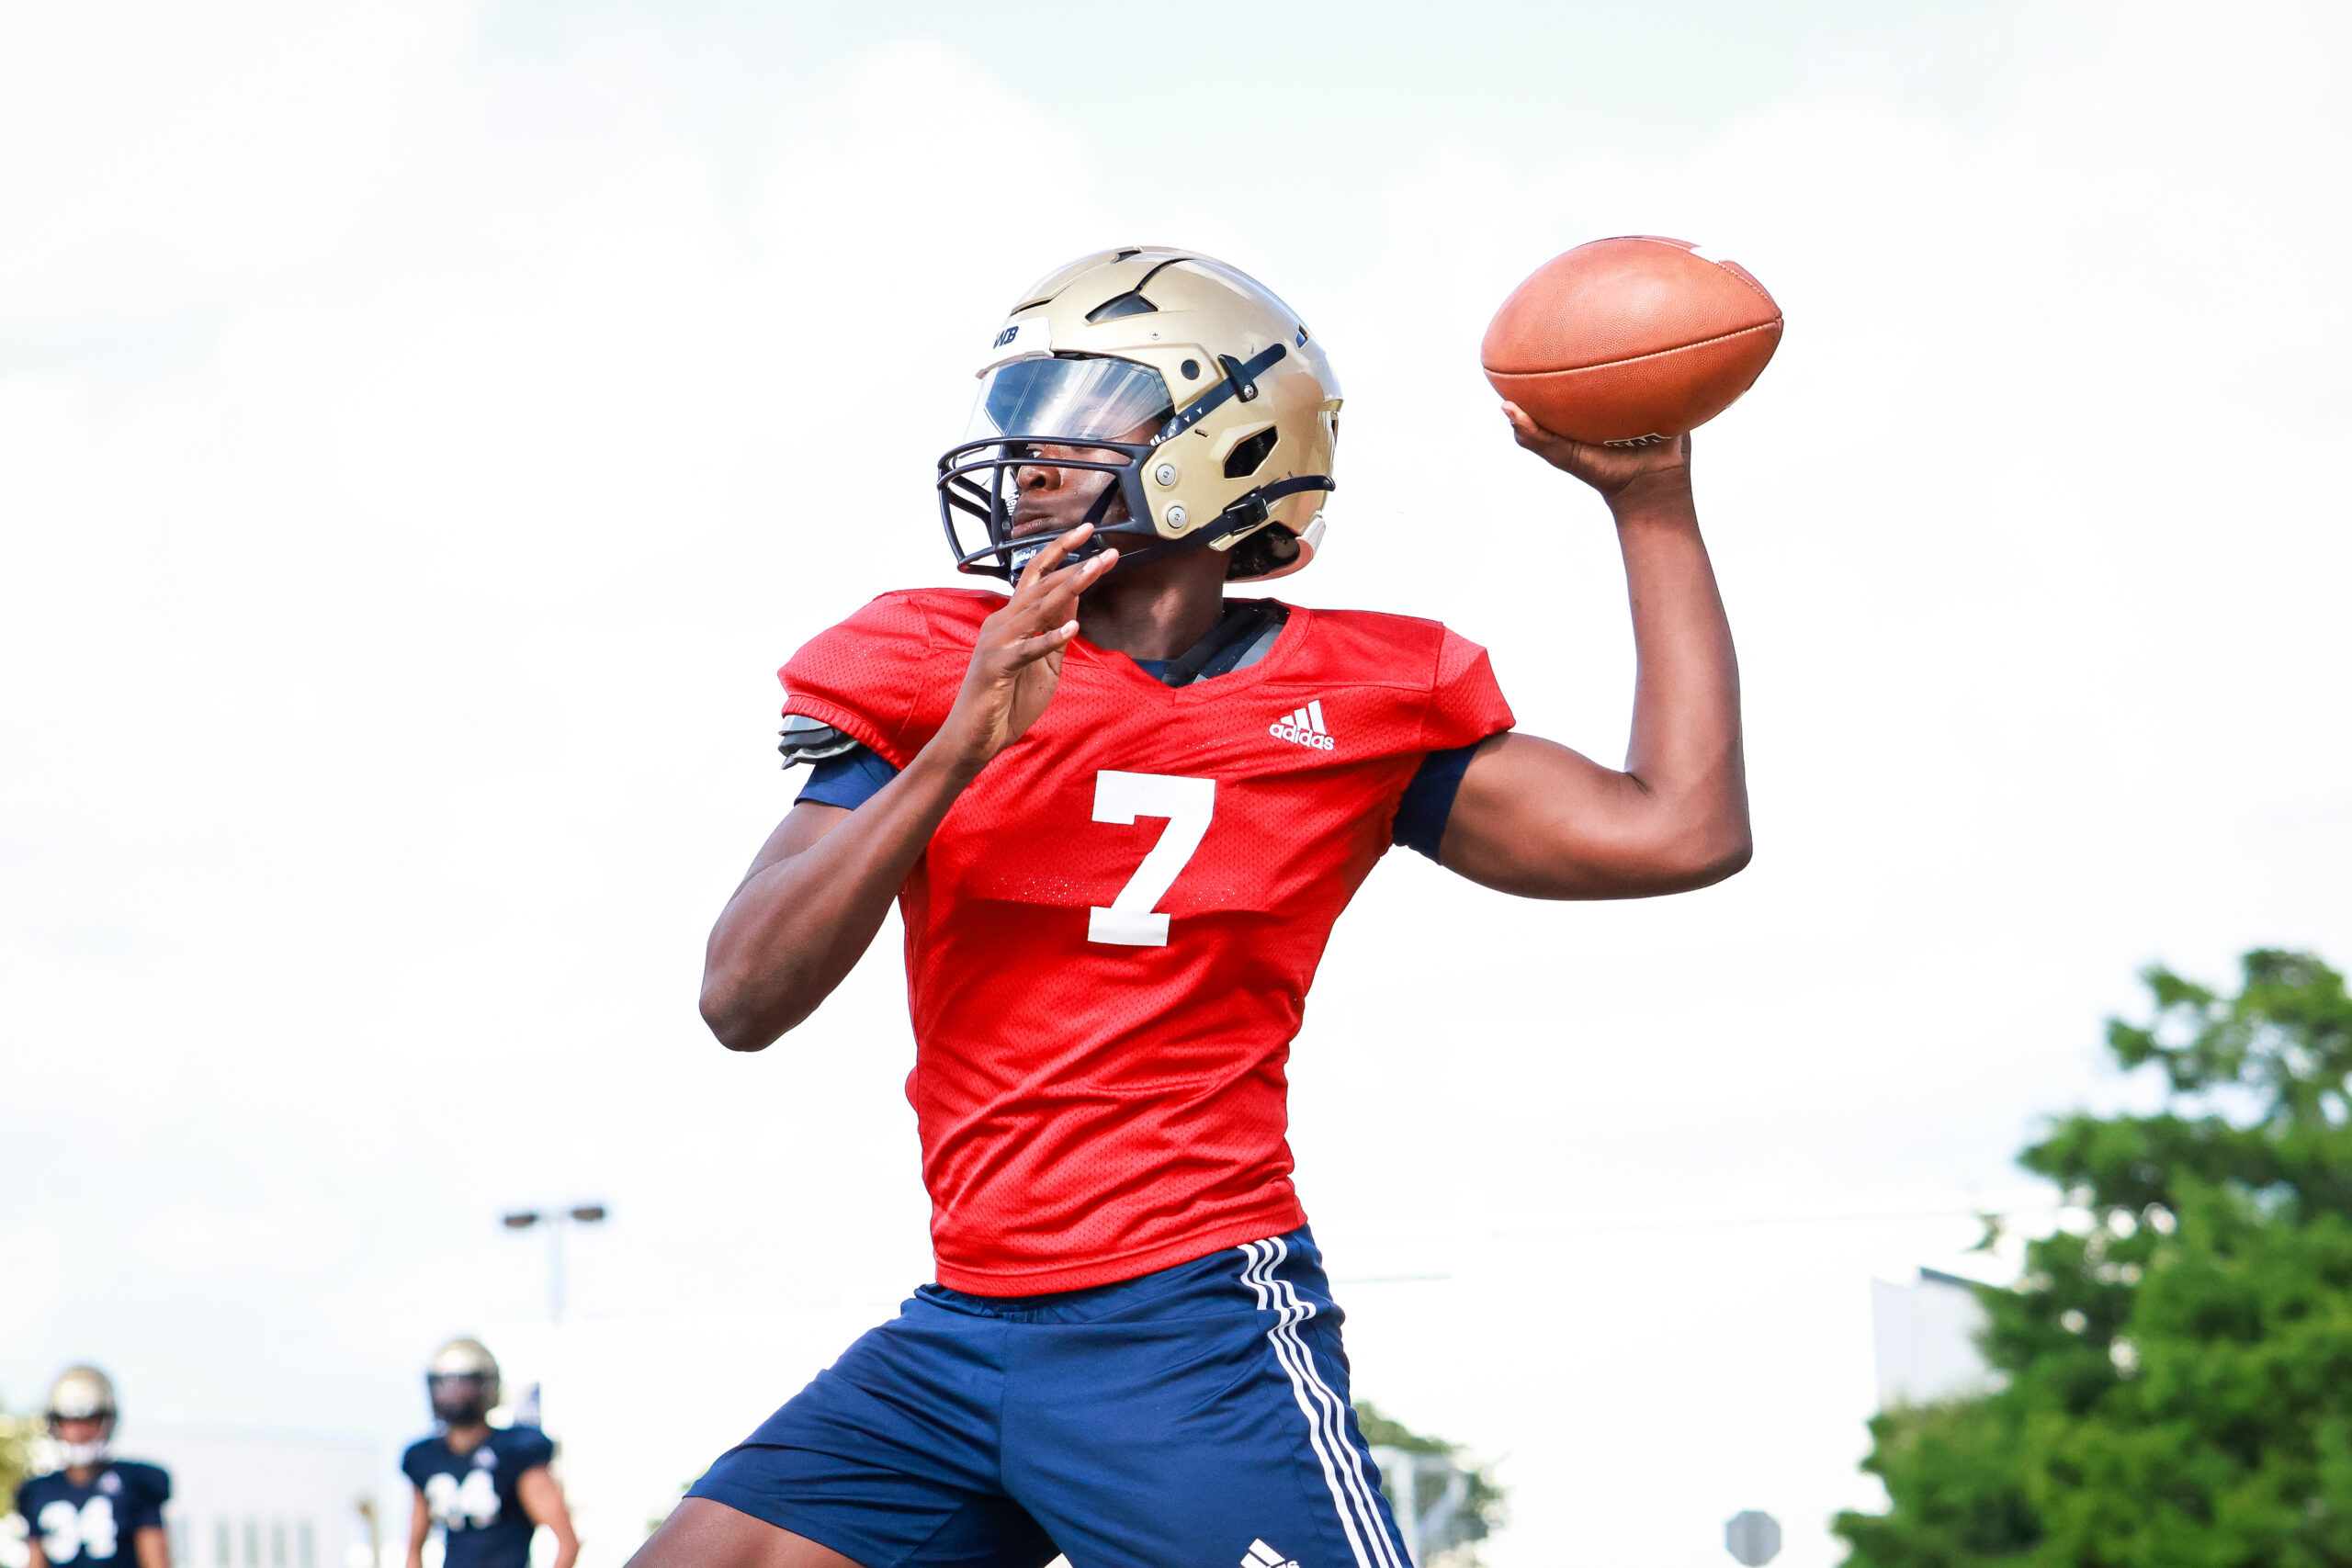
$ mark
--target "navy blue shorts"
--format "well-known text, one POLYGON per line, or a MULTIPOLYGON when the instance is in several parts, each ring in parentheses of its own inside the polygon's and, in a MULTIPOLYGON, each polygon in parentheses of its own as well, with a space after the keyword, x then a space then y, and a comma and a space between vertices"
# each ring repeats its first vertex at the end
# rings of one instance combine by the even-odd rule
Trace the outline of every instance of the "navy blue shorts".
POLYGON ((689 1491, 834 1549, 865 1567, 1040 1568, 1061 1551, 1077 1568, 1410 1568, 1351 1408, 1340 1322, 1312 1236, 1304 1229, 1109 1286, 1048 1295, 990 1299, 928 1284, 708 1471, 689 1491))

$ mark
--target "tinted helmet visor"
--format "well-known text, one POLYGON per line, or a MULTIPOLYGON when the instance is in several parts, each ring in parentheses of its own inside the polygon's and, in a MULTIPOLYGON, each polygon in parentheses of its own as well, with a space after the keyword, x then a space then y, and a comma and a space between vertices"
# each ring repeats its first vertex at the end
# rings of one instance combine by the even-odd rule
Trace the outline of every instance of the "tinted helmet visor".
POLYGON ((1080 556, 1114 544, 1125 552, 1160 542, 1148 522, 1139 469, 1153 437, 1173 416, 1172 400, 1159 372, 1131 361, 1098 357, 1021 359, 994 368, 985 376, 965 438, 941 459, 939 484, 944 523, 960 569, 1011 578, 1051 536, 1031 535, 1014 543, 1012 515, 1020 504, 1021 469, 1046 465, 1061 472, 1062 482, 1091 491, 1093 501, 1083 517, 1098 530, 1080 556), (958 534, 959 520, 981 524, 986 542, 972 549, 958 534), (1053 449, 1041 465, 1037 448, 1053 449))
POLYGON ((1138 363, 1109 358, 1028 358, 996 367, 985 377, 966 440, 1016 435, 1039 440, 1148 440, 1151 431, 1173 416, 1172 400, 1159 372, 1138 363), (1132 434, 1148 425, 1141 436, 1132 434))
POLYGON ((427 1374, 428 1395, 434 1416, 443 1422, 457 1425, 469 1425, 485 1418, 493 1403, 488 1377, 471 1373, 427 1374))

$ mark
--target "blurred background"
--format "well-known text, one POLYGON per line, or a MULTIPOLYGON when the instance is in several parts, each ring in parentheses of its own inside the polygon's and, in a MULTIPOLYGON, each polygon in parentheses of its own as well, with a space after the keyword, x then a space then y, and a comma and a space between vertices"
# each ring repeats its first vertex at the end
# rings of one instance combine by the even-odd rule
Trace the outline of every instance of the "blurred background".
POLYGON ((1881 1388, 1871 1297, 1932 1270, 1997 1280, 2015 1256, 1969 1251, 1988 1209, 2046 1226, 2055 1197, 2009 1163, 2048 1113, 2139 1093, 2101 1066, 2100 1029, 2153 959, 2214 978, 2257 942, 2352 952, 2345 599, 2350 28, 2342 6, 1926 0, 1096 7, 403 0, 400 5, 6 5, 0 24, 0 1106, 14 1179, 0 1216, 0 1402, 28 1409, 69 1359, 106 1364, 141 1426, 342 1454, 404 1521, 390 1456, 425 1427, 423 1360, 450 1333, 483 1332, 566 1446, 588 1568, 616 1564, 691 1475, 929 1272, 895 925, 823 1013, 764 1055, 729 1055, 694 1015, 703 934, 796 784, 775 767, 775 667, 804 639, 885 588, 948 581, 930 467, 962 429, 979 350, 1023 285, 1070 256, 1120 242, 1196 245, 1267 280, 1327 344, 1349 396, 1329 545, 1286 598, 1438 616, 1488 647, 1523 728, 1619 759, 1632 692, 1622 570, 1599 502, 1511 446, 1476 356, 1486 318, 1526 272, 1574 243, 1630 231, 1700 240, 1763 279, 1790 321, 1777 363, 1695 446, 1702 510, 1741 646, 1758 853, 1724 887, 1643 906, 1517 904, 1396 854, 1339 927, 1293 1067, 1299 1182, 1348 1307, 1358 1393, 1491 1461, 1512 1502, 1488 1563, 1723 1562, 1723 1520, 1751 1506, 1783 1521, 1786 1564, 1835 1562, 1827 1516, 1879 1496, 1855 1467, 1881 1388), (499 1216, 598 1202, 611 1217, 569 1233, 566 1325, 552 1326, 547 1235, 499 1216))

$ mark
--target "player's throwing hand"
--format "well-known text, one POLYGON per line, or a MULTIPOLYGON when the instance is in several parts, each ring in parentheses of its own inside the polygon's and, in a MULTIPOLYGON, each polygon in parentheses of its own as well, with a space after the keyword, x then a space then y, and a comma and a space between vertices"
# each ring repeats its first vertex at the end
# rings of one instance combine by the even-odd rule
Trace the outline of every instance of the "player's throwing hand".
POLYGON ((1687 486, 1691 437, 1688 434, 1640 446, 1610 446, 1561 436, 1539 425, 1515 403, 1505 401, 1501 406, 1519 444, 1555 466, 1590 485, 1611 502, 1638 480, 1677 482, 1687 486))
POLYGON ((1058 686, 1066 647, 1079 634, 1079 597, 1117 562, 1118 551, 1108 548, 1077 563, 1065 564, 1069 554, 1091 536, 1092 525, 1083 524, 1056 538, 1038 552, 1023 571, 1009 601, 982 622, 959 694, 942 729, 967 767, 976 771, 1023 736, 1043 713, 1058 686))

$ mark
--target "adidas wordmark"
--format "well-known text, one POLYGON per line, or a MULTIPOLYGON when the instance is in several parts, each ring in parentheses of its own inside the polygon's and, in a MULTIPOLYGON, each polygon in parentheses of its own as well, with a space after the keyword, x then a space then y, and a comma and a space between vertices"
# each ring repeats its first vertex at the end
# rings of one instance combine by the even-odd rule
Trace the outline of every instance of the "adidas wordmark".
POLYGON ((1276 738, 1318 750, 1330 750, 1334 749, 1334 741, 1326 728, 1318 699, 1270 725, 1269 733, 1276 738))

